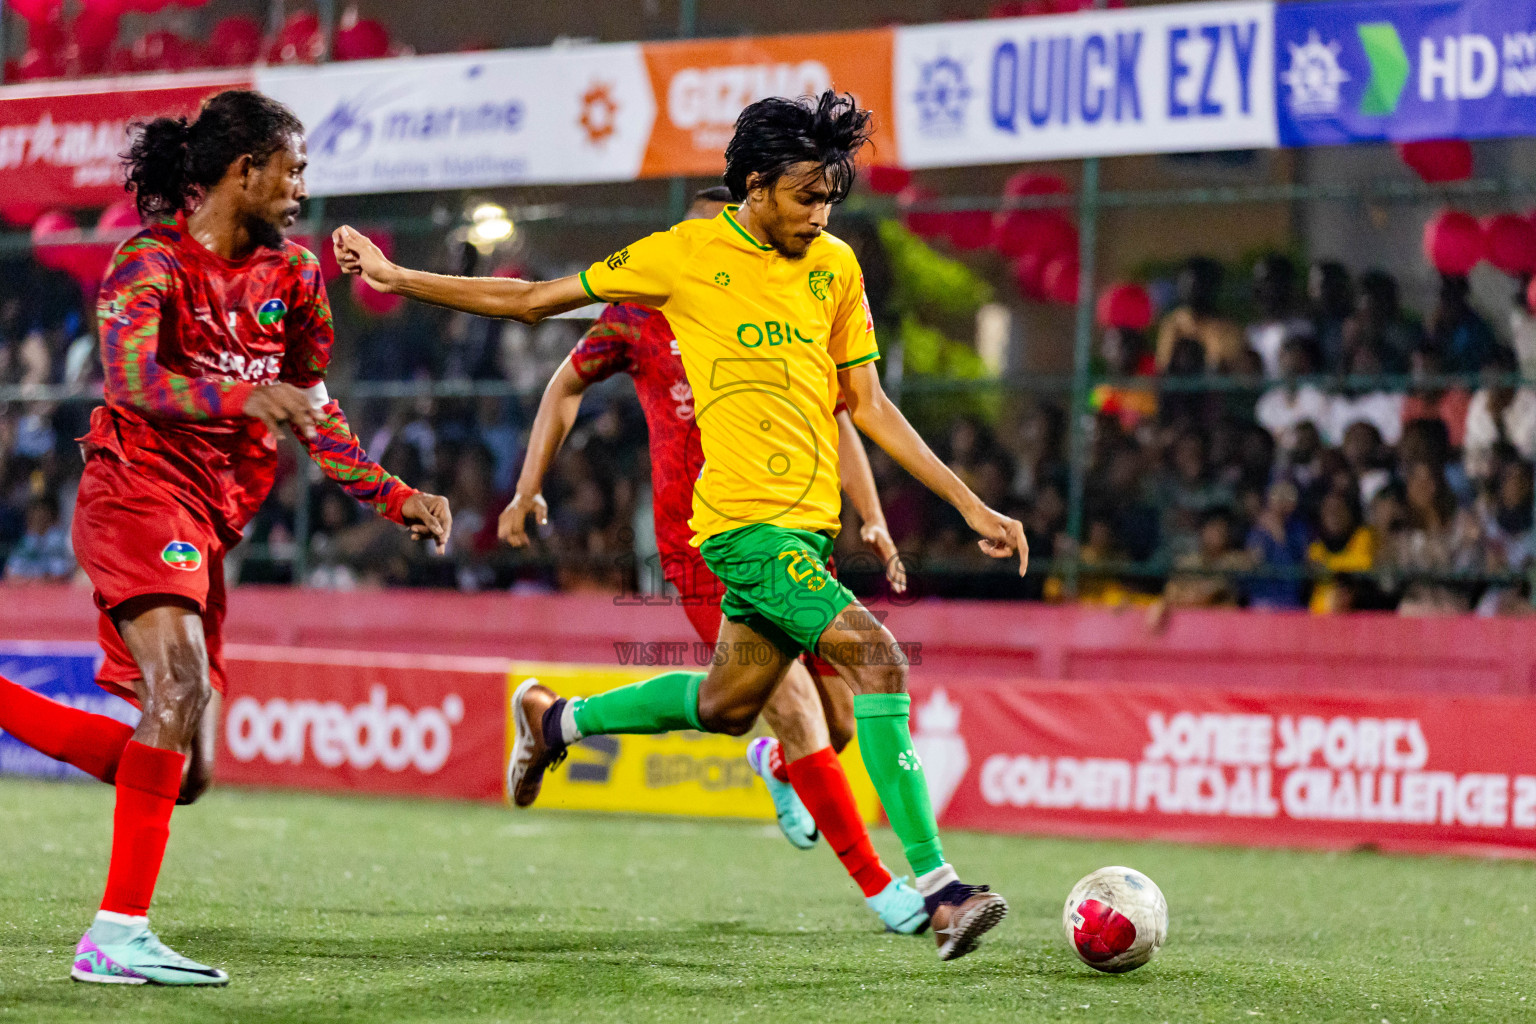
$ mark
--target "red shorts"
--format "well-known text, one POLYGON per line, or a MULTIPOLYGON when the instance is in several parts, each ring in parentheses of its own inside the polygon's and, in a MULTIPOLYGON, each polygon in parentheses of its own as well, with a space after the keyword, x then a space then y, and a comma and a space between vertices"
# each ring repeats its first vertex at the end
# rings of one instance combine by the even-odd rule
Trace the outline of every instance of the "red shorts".
MULTIPOLYGON (((717 643, 721 619, 721 604, 725 590, 724 586, 708 568, 696 549, 690 548, 691 557, 685 559, 686 565, 685 571, 670 580, 679 589, 681 605, 701 640, 712 647, 717 643)), ((818 677, 837 676, 836 668, 813 653, 807 652, 801 655, 811 673, 818 677)))
POLYGON ((165 594, 195 602, 202 616, 212 686, 222 694, 225 687, 221 629, 226 610, 223 560, 226 548, 211 523, 179 502, 165 486, 137 472, 109 454, 93 453, 87 460, 78 491, 72 534, 75 556, 94 586, 94 600, 101 612, 97 637, 106 656, 97 678, 103 688, 137 703, 134 684, 143 674, 122 639, 109 612, 136 596, 165 594))

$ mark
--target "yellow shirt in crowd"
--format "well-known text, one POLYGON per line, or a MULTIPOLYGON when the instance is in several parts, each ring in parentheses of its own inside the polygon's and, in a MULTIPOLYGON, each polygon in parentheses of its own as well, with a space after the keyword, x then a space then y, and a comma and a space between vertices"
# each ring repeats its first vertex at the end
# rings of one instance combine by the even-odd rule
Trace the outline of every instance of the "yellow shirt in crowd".
POLYGON ((714 218, 688 220, 637 241, 581 273, 582 284, 595 301, 628 302, 662 310, 672 328, 691 389, 705 463, 695 487, 691 526, 695 545, 727 530, 758 523, 815 531, 838 531, 841 499, 835 407, 839 397, 837 372, 878 358, 875 334, 857 261, 848 244, 823 232, 800 259, 789 259, 757 241, 737 222, 733 205, 714 218))
MULTIPOLYGON (((1369 527, 1361 526, 1356 529, 1342 549, 1333 553, 1320 541, 1313 541, 1308 548, 1308 560, 1331 574, 1369 572, 1375 564, 1376 540, 1374 533, 1369 527)), ((1337 584, 1323 580, 1314 585, 1309 610, 1314 614, 1328 614, 1342 610, 1338 606, 1337 584)))

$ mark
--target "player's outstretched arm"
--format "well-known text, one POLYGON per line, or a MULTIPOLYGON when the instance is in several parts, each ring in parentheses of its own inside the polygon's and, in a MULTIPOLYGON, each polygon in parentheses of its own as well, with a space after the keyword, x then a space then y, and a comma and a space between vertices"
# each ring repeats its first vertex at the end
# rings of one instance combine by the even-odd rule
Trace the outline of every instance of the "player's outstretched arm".
POLYGON ((890 585, 895 593, 906 591, 906 570, 889 532, 867 455, 857 429, 847 411, 840 410, 836 413, 839 441, 839 459, 842 489, 847 493, 861 521, 860 538, 880 558, 890 585))
POLYGON ((501 513, 498 523, 498 537, 513 547, 527 546, 528 542, 526 527, 527 516, 532 513, 540 527, 548 522, 548 507, 542 495, 542 481, 577 418, 583 394, 588 385, 576 372, 568 355, 550 379, 544 392, 531 430, 527 452, 513 499, 501 513))
POLYGON ((853 423, 928 488, 955 507, 981 537, 979 545, 984 552, 997 559, 1018 555, 1021 575, 1028 569, 1028 547, 1021 523, 989 508, 938 458, 884 393, 873 365, 866 363, 839 372, 839 383, 853 423))
POLYGON ((303 391, 317 412, 318 424, 313 439, 294 431, 301 444, 326 476, 337 483, 353 498, 394 522, 409 527, 413 540, 433 538, 439 552, 444 550, 451 534, 452 517, 448 502, 444 497, 415 490, 370 459, 356 439, 338 403, 328 397, 322 382, 303 391))
POLYGON ((443 275, 406 269, 393 263, 365 236, 348 226, 340 226, 332 235, 337 261, 345 273, 361 275, 367 284, 378 291, 401 295, 422 302, 483 316, 510 319, 531 324, 553 315, 587 305, 593 302, 576 275, 547 282, 534 282, 498 277, 472 278, 443 275))

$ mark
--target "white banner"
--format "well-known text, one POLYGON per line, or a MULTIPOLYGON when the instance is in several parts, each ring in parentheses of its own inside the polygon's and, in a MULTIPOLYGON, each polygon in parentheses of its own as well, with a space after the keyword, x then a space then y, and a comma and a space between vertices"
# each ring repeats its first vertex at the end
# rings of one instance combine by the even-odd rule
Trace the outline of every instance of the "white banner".
POLYGON ((1266 2, 1211 2, 1076 15, 1006 19, 896 29, 894 87, 901 164, 915 168, 1103 155, 1275 147, 1277 138, 1273 69, 1273 4, 1266 2))
POLYGON ((314 68, 258 69, 256 87, 292 107, 308 130, 308 187, 315 196, 520 184, 631 180, 637 177, 655 114, 652 89, 638 43, 562 49, 527 50, 344 63, 314 68))

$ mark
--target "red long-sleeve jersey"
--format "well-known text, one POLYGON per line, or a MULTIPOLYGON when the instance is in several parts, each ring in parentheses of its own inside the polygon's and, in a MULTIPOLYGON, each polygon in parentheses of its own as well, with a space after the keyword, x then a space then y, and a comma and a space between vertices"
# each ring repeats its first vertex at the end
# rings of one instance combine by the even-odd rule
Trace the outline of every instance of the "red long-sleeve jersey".
POLYGON ((151 225, 122 244, 112 258, 97 301, 107 404, 94 410, 82 449, 109 451, 157 485, 170 489, 182 503, 206 516, 226 542, 232 545, 271 489, 276 475, 276 440, 261 422, 242 413, 254 387, 279 380, 310 391, 324 415, 315 441, 296 435, 322 470, 358 500, 399 523, 403 504, 415 492, 369 459, 352 434, 338 404, 325 396, 323 384, 333 339, 330 311, 317 257, 288 240, 279 248, 260 247, 243 261, 226 260, 196 242, 181 215, 151 225))

